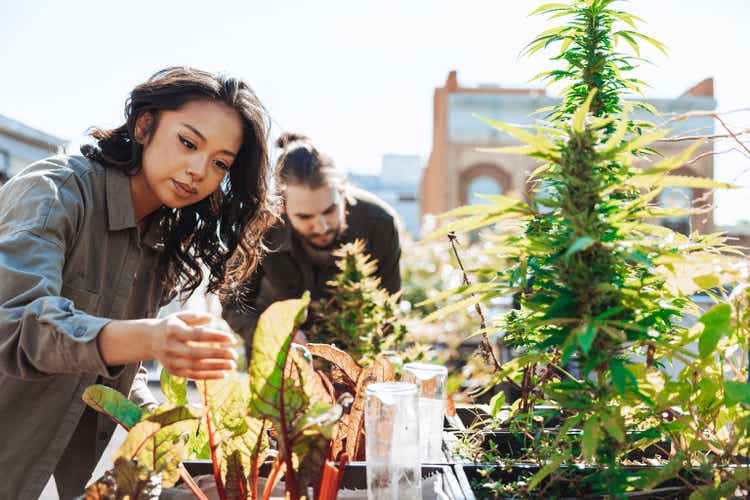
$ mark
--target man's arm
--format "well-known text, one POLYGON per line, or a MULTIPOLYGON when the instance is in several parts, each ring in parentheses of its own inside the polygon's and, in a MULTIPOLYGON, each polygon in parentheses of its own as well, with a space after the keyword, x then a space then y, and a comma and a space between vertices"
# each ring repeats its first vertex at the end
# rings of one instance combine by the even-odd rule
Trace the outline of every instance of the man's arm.
POLYGON ((378 275, 381 279, 381 286, 392 294, 400 291, 401 287, 400 262, 401 251, 398 228, 395 220, 389 220, 383 226, 383 230, 378 233, 376 237, 376 244, 372 247, 377 250, 373 256, 378 260, 378 275))
POLYGON ((222 300, 222 316, 232 330, 241 336, 246 343, 248 354, 252 343, 252 338, 261 312, 258 308, 257 300, 260 286, 263 274, 262 266, 260 264, 251 277, 238 285, 234 294, 226 300, 222 300))

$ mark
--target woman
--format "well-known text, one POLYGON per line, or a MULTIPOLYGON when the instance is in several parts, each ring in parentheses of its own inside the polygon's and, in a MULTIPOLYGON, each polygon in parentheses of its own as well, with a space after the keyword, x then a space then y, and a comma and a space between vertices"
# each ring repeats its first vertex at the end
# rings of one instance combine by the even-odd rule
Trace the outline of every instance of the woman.
POLYGON ((0 441, 1 499, 37 498, 53 473, 62 499, 81 494, 115 426, 85 406, 80 396, 87 386, 99 382, 115 388, 142 406, 153 402, 139 360, 157 360, 174 375, 202 379, 220 378, 235 366, 232 336, 205 327, 211 317, 184 312, 153 320, 160 306, 178 294, 186 298, 202 282, 204 269, 208 270, 208 291, 226 294, 226 285, 254 270, 262 250, 261 236, 274 219, 269 202, 265 110, 244 81, 186 68, 167 68, 134 89, 126 105, 126 123, 113 130, 95 129, 91 134, 97 144, 81 148, 82 156, 56 156, 33 164, 8 182, 0 191, 0 441))

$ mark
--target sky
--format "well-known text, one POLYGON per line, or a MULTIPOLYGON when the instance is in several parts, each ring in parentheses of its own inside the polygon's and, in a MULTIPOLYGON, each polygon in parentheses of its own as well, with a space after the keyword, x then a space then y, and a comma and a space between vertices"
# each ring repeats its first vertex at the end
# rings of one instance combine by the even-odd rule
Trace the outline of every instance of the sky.
MULTIPOLYGON (((0 0, 0 112, 78 144, 89 126, 119 126, 128 91, 161 67, 184 64, 243 77, 253 88, 270 113, 275 131, 290 130, 304 133, 348 171, 377 173, 383 153, 414 154, 427 158, 432 145, 432 110, 434 89, 443 85, 450 70, 457 70, 460 84, 467 86, 489 83, 505 86, 530 86, 528 78, 550 67, 549 54, 539 54, 530 59, 518 56, 525 43, 551 25, 541 17, 527 18, 527 14, 545 1, 517 0, 381 0, 366 2, 354 0, 221 1, 176 1, 0 0)), ((641 31, 668 44, 669 57, 648 48, 643 54, 655 64, 640 67, 634 75, 650 84, 648 97, 676 97, 703 78, 713 75, 719 112, 750 108, 749 59, 750 0, 629 0, 620 7, 647 20, 641 31)), ((750 157, 733 150, 716 158, 716 177, 747 187, 717 196, 716 223, 725 225, 750 216, 750 157)), ((741 128, 750 128, 750 111, 727 115, 728 124, 741 128)), ((717 152, 734 146, 727 141, 716 143, 717 152)))

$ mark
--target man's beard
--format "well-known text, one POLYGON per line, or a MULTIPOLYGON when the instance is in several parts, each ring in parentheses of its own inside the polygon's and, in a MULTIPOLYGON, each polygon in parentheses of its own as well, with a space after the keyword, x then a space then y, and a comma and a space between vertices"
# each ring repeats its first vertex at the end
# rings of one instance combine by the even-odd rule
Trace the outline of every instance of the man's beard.
POLYGON ((315 233, 308 235, 300 235, 307 245, 318 251, 325 251, 335 249, 340 243, 340 237, 342 233, 342 228, 330 230, 323 234, 315 233), (324 245, 317 244, 314 239, 323 236, 328 236, 330 235, 334 236, 333 237, 330 242, 324 245))

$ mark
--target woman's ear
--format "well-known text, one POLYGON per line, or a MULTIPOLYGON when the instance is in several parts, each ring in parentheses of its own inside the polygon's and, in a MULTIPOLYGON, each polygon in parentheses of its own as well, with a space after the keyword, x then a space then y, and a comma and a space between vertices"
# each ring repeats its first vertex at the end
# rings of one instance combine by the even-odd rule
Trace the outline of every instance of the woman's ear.
POLYGON ((145 111, 138 116, 135 125, 135 141, 144 146, 148 141, 155 125, 155 119, 153 111, 145 111))

